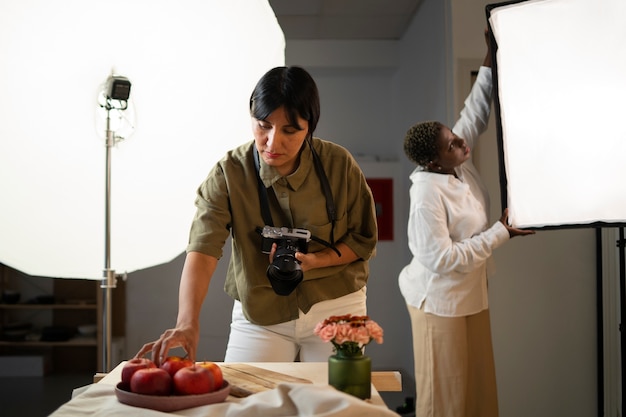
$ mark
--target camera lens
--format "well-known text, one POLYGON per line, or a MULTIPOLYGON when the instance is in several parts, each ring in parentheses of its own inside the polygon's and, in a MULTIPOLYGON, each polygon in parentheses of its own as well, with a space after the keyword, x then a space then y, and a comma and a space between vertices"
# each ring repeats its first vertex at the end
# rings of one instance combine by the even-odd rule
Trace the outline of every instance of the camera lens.
POLYGON ((274 277, 279 279, 290 280, 298 279, 302 274, 301 266, 294 256, 286 254, 281 256, 276 256, 273 262, 268 270, 268 274, 270 274, 274 277))
POLYGON ((295 257, 295 251, 285 247, 279 246, 276 251, 273 262, 267 267, 267 275, 275 292, 280 295, 287 295, 291 293, 303 279, 303 273, 300 264, 295 257))

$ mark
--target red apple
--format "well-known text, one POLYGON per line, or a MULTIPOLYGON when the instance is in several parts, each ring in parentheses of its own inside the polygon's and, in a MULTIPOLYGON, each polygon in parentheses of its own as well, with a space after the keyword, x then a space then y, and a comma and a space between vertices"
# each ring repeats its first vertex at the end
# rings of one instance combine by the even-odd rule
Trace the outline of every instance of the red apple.
POLYGON ((145 368, 136 371, 131 378, 130 387, 133 393, 148 395, 170 395, 172 391, 172 379, 170 375, 166 370, 155 367, 150 368, 145 368))
POLYGON ((215 379, 212 372, 207 368, 196 364, 189 367, 182 368, 173 376, 174 393, 182 395, 190 395, 205 394, 215 390, 215 379))
POLYGON ((221 368, 216 363, 208 361, 203 361, 196 364, 209 370, 212 374, 213 379, 214 383, 213 384, 213 389, 210 391, 215 391, 220 389, 223 384, 223 374, 221 368))
POLYGON ((164 369, 173 377, 176 372, 182 368, 191 366, 195 363, 192 360, 178 356, 170 356, 165 359, 165 361, 161 363, 160 368, 164 369))
POLYGON ((130 382, 133 375, 138 369, 152 368, 156 367, 155 363, 151 360, 147 358, 143 357, 134 358, 126 362, 122 369, 122 373, 121 378, 125 386, 130 387, 130 382))

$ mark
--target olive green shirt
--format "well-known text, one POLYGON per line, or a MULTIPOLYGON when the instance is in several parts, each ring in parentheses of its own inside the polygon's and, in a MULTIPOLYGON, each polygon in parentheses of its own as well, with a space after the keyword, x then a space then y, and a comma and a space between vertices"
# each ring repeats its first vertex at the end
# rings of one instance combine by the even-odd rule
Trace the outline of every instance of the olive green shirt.
MULTIPOLYGON (((227 237, 232 233, 232 252, 225 283, 225 292, 242 303, 244 315, 249 321, 261 325, 277 324, 298 318, 300 309, 306 313, 317 302, 337 298, 356 291, 366 285, 369 273, 368 260, 374 256, 377 239, 377 228, 374 202, 371 191, 359 166, 346 149, 334 143, 314 138, 313 143, 329 181, 337 213, 334 231, 335 243, 343 242, 353 250, 360 259, 349 264, 315 269, 305 272, 303 280, 289 296, 281 296, 274 292, 266 275, 270 256, 261 252, 262 236, 256 229, 263 226, 253 150, 254 140, 229 151, 214 167, 198 189, 196 201, 197 211, 192 224, 187 252, 195 251, 221 259, 227 237)), ((326 200, 312 158, 309 146, 305 141, 301 154, 299 168, 292 174, 284 178, 260 158, 260 176, 268 192, 269 204, 274 226, 305 229, 318 238, 330 242, 331 223, 326 212, 326 200)), ((311 239, 308 248, 309 253, 322 250, 327 247, 311 239)))

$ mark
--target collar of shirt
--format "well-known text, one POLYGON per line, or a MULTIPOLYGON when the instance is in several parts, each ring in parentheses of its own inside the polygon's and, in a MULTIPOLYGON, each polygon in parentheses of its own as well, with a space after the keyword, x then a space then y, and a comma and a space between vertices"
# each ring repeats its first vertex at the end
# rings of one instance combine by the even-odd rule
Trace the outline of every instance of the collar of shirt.
POLYGON ((433 180, 441 184, 454 182, 459 181, 464 183, 464 174, 463 165, 455 168, 456 176, 449 174, 444 174, 431 172, 426 170, 420 166, 416 167, 408 177, 414 182, 418 181, 419 178, 424 178, 421 176, 427 176, 433 180))
MULTIPOLYGON (((299 156, 299 165, 295 172, 285 178, 291 188, 295 191, 303 184, 313 166, 311 151, 307 143, 305 142, 299 156)), ((260 157, 260 177, 266 188, 272 187, 274 183, 283 178, 274 167, 267 165, 260 157)))

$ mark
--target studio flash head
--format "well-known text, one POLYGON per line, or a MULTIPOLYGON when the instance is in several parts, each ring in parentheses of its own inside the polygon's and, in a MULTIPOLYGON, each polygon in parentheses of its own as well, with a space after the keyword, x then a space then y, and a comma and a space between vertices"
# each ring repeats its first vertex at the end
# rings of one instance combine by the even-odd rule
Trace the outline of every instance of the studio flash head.
POLYGON ((107 80, 105 90, 106 95, 107 99, 119 100, 124 101, 128 100, 130 94, 131 84, 129 80, 125 77, 121 76, 117 76, 111 75, 107 80))

